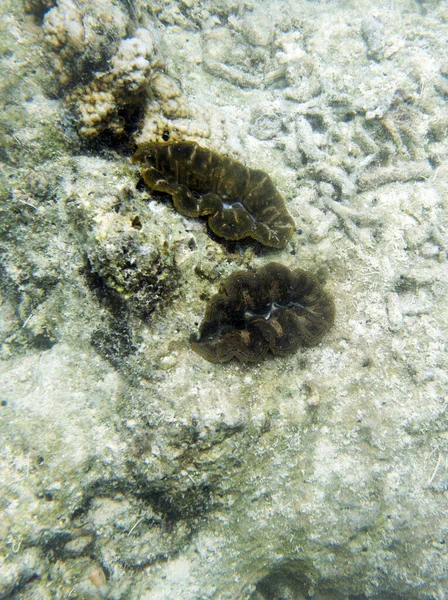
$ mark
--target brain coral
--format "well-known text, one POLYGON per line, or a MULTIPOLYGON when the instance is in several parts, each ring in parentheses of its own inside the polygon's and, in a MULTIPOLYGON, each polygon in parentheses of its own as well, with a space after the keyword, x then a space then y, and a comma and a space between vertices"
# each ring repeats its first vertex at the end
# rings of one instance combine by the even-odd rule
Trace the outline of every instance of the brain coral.
POLYGON ((335 310, 331 297, 323 290, 315 277, 310 273, 299 268, 292 271, 279 263, 270 263, 257 272, 239 271, 229 276, 224 283, 222 291, 211 298, 198 334, 191 337, 190 341, 193 349, 210 362, 217 363, 227 362, 235 357, 245 362, 255 362, 265 357, 270 349, 273 354, 280 355, 295 351, 300 345, 311 346, 318 343, 334 322, 335 310))
POLYGON ((262 171, 248 168, 231 158, 219 155, 192 142, 178 142, 164 143, 152 142, 141 145, 133 158, 134 162, 143 164, 142 175, 145 182, 150 189, 171 194, 176 209, 183 215, 193 217, 208 216, 208 225, 215 234, 229 240, 240 240, 247 237, 251 237, 265 245, 283 249, 293 232, 294 223, 285 206, 283 199, 267 174, 262 171))

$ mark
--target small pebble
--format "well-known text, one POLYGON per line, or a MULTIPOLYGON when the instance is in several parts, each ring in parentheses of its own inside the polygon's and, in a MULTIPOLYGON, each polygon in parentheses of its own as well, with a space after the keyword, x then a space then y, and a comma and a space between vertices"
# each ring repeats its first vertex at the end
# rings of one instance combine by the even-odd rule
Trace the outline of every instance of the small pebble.
POLYGON ((99 588, 105 585, 107 580, 104 572, 102 568, 98 566, 98 567, 93 568, 89 575, 90 580, 94 586, 99 588))
POLYGON ((164 370, 168 370, 175 366, 177 362, 177 358, 173 355, 168 355, 161 358, 159 364, 160 368, 164 370))
POLYGON ((93 536, 82 536, 69 541, 64 547, 65 552, 71 556, 81 556, 89 545, 93 540, 93 536))
POLYGON ((401 303, 398 295, 396 292, 388 294, 386 301, 386 305, 389 323, 389 329, 394 332, 398 331, 402 328, 403 322, 403 316, 402 312, 401 303))

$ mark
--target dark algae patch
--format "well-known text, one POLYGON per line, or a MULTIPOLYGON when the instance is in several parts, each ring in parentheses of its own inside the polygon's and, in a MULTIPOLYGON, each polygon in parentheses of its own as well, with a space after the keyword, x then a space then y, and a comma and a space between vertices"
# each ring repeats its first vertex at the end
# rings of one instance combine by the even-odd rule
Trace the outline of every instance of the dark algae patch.
POLYGON ((335 310, 333 300, 323 289, 313 274, 299 268, 292 271, 280 264, 272 262, 256 272, 238 271, 229 276, 223 284, 221 292, 211 298, 198 334, 191 337, 192 348, 208 361, 215 363, 225 363, 236 357, 244 362, 255 362, 265 357, 270 349, 274 355, 283 355, 296 351, 299 346, 311 346, 318 343, 334 322, 335 310))
POLYGON ((228 157, 219 155, 192 142, 183 142, 161 143, 153 142, 141 145, 133 157, 134 162, 142 164, 142 177, 147 186, 152 190, 166 193, 171 196, 175 207, 181 214, 190 217, 208 216, 208 225, 215 234, 227 240, 239 240, 250 237, 269 247, 283 248, 293 233, 294 223, 287 210, 283 199, 270 178, 264 171, 247 168, 242 164, 228 157))

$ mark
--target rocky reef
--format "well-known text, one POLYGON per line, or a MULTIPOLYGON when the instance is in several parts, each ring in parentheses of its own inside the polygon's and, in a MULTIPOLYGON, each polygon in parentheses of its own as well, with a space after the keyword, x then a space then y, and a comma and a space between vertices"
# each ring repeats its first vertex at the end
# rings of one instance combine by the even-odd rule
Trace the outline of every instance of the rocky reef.
MULTIPOLYGON (((360 600, 441 600, 446 597, 447 390, 448 224, 447 64, 448 8, 438 0, 379 2, 293 2, 126 0, 5 0, 0 9, 1 170, 0 175, 0 373, 1 449, 0 597, 6 600, 111 599, 360 600), (262 273, 272 261, 291 272, 310 272, 336 302, 335 322, 318 343, 281 356, 268 354, 263 361, 212 363, 192 350, 189 340, 201 326, 205 307, 238 272, 262 273), (131 158, 138 145, 189 143, 269 175, 296 225, 281 248, 216 237, 201 221, 174 210, 162 193, 147 187, 131 158)), ((278 316, 278 301, 245 311, 246 315, 278 316)))

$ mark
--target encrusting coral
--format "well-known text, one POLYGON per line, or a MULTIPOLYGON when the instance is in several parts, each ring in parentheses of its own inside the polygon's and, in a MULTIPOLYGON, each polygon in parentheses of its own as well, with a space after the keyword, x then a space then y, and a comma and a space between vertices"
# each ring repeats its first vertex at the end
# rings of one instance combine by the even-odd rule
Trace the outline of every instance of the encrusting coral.
POLYGON ((283 355, 295 351, 300 345, 311 346, 318 343, 334 322, 335 310, 333 300, 322 288, 313 274, 299 268, 292 271, 279 263, 270 263, 257 272, 239 271, 234 273, 225 280, 222 291, 211 298, 198 334, 191 337, 192 348, 208 361, 215 363, 228 362, 235 357, 244 362, 255 362, 265 357, 270 349, 274 355, 283 355))
POLYGON ((267 246, 283 248, 293 233, 294 223, 286 208, 283 200, 269 176, 262 171, 250 169, 235 160, 217 154, 190 142, 179 143, 155 143, 143 144, 134 155, 133 161, 143 164, 142 177, 150 189, 170 194, 177 210, 183 215, 193 217, 208 216, 208 225, 215 234, 229 240, 240 240, 249 236, 267 246))

